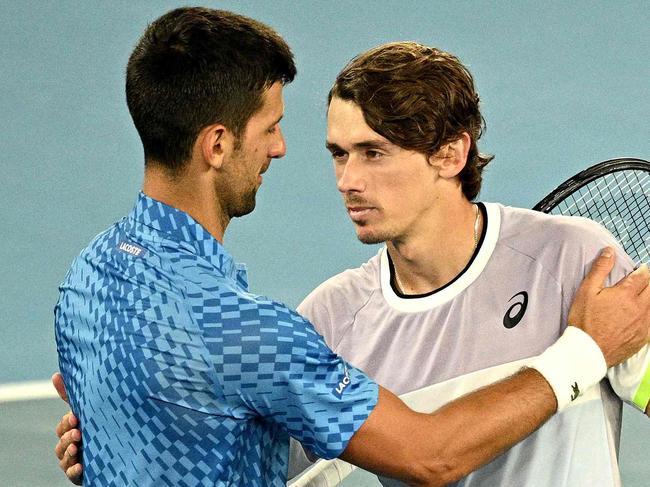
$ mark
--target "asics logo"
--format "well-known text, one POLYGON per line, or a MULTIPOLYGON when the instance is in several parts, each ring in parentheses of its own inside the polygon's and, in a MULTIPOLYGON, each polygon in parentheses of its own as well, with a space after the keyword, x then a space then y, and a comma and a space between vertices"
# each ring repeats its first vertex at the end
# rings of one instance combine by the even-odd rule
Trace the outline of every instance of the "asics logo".
POLYGON ((521 299, 516 300, 507 310, 503 318, 503 324, 505 328, 510 329, 516 326, 521 320, 526 312, 528 300, 528 295, 526 291, 521 291, 510 298, 509 302, 518 297, 521 299))

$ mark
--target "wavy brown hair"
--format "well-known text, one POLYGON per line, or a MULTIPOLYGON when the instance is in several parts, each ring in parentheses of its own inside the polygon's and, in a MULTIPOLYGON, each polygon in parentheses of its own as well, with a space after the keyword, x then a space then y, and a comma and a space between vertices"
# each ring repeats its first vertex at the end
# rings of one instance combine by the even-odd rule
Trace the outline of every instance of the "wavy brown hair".
POLYGON ((459 175, 464 195, 471 201, 479 194, 482 181, 482 170, 494 157, 478 152, 477 142, 485 129, 485 123, 479 108, 479 98, 474 87, 473 77, 456 57, 444 51, 412 42, 395 42, 378 46, 354 58, 339 74, 329 94, 328 103, 335 97, 354 102, 362 109, 366 123, 376 132, 400 147, 430 155, 435 154, 444 144, 457 140, 464 131, 470 135, 471 143, 466 164, 459 175))

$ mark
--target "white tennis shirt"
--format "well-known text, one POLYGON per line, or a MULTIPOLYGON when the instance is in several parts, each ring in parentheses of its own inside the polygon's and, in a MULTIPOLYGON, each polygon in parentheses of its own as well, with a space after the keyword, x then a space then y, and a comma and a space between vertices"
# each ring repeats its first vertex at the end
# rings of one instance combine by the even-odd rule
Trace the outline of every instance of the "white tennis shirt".
MULTIPOLYGON (((616 265, 609 281, 615 282, 632 270, 634 264, 602 226, 583 218, 545 215, 537 212, 488 203, 481 206, 485 223, 482 238, 470 263, 454 281, 433 293, 416 297, 400 296, 391 285, 392 265, 385 247, 359 268, 347 270, 329 279, 313 291, 297 309, 311 321, 332 349, 394 393, 400 394, 431 386, 426 407, 431 411, 455 398, 516 372, 531 358, 541 353, 558 338, 567 325, 567 317, 572 298, 594 259, 605 245, 618 248, 616 265)), ((460 486, 483 486, 607 487, 620 485, 617 461, 621 416, 621 399, 644 411, 650 395, 649 355, 647 346, 630 360, 608 372, 608 379, 585 393, 561 413, 557 414, 535 433, 490 463, 456 484, 460 486)), ((401 485, 385 478, 384 485, 401 485)))

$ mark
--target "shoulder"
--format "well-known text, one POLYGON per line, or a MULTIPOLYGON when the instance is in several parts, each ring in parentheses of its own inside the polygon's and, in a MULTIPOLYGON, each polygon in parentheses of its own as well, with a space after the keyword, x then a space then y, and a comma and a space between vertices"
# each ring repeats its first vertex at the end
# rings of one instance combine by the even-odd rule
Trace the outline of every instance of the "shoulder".
POLYGON ((532 210, 498 205, 494 205, 499 208, 501 220, 498 244, 535 261, 555 276, 582 278, 587 268, 604 247, 610 246, 617 251, 617 267, 623 272, 634 265, 618 242, 604 226, 592 220, 583 217, 546 214, 532 210))
POLYGON ((547 237, 557 237, 566 240, 578 241, 594 237, 606 240, 612 238, 604 227, 595 221, 586 218, 574 216, 552 215, 528 209, 499 205, 495 205, 500 209, 502 226, 501 231, 501 238, 505 240, 516 238, 523 233, 553 232, 547 237))
MULTIPOLYGON (((200 282, 196 257, 187 244, 171 241, 154 232, 148 231, 144 225, 135 225, 127 218, 123 218, 95 237, 80 253, 74 260, 64 282, 76 289, 90 285, 108 295, 120 295, 120 301, 125 305, 155 296, 161 306, 174 302, 176 308, 190 308, 184 301, 191 292, 196 292, 215 284, 213 277, 204 283, 200 282)), ((216 273, 202 272, 206 276, 211 276, 216 273)))
POLYGON ((315 319, 313 315, 331 310, 334 305, 339 310, 349 310, 362 307, 373 293, 380 289, 380 254, 378 253, 359 267, 346 270, 326 280, 311 292, 307 296, 298 307, 298 311, 305 314, 309 319, 315 319))
POLYGON ((501 219, 501 225, 499 238, 500 242, 507 245, 529 247, 530 252, 542 253, 544 249, 581 249, 588 252, 594 252, 607 245, 618 245, 615 238, 600 224, 594 221, 583 217, 545 214, 537 211, 527 209, 497 205, 500 209, 501 219))

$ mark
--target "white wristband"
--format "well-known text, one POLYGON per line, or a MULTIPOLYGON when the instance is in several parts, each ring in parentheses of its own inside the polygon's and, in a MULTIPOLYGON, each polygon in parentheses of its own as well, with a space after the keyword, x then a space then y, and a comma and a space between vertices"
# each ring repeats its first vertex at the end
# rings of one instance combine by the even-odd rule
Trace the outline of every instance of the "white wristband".
POLYGON ((603 353, 590 335, 575 326, 568 326, 562 335, 555 343, 534 359, 529 366, 541 373, 550 385, 556 397, 559 411, 567 406, 589 388, 598 383, 606 375, 607 367, 603 353))

